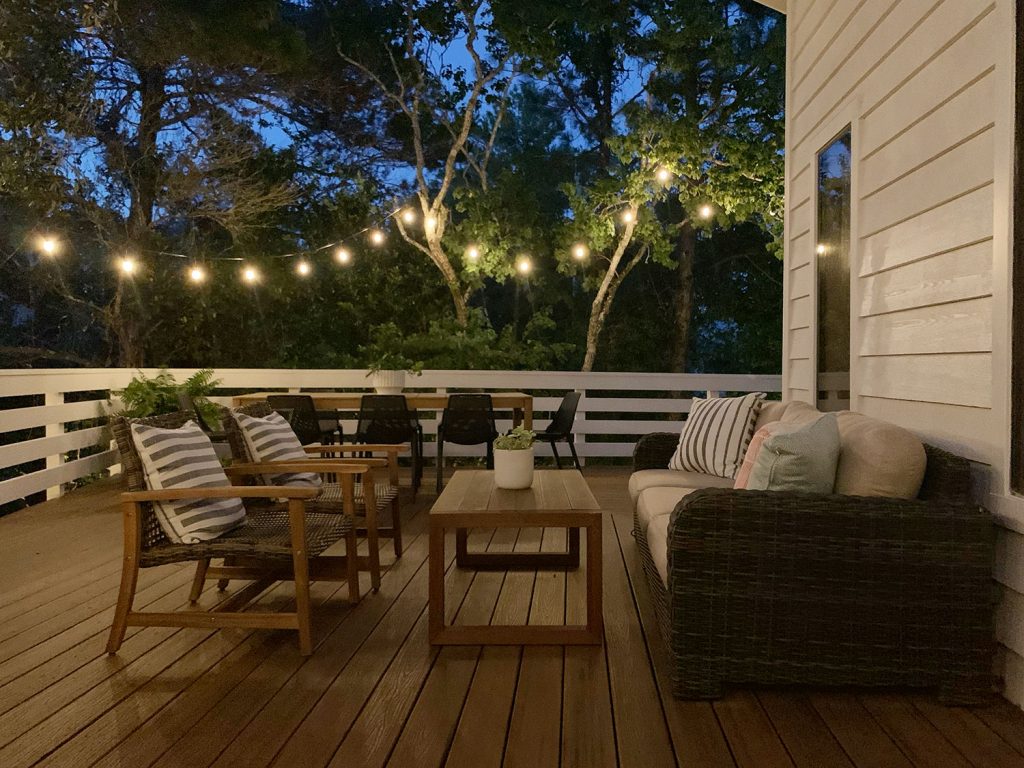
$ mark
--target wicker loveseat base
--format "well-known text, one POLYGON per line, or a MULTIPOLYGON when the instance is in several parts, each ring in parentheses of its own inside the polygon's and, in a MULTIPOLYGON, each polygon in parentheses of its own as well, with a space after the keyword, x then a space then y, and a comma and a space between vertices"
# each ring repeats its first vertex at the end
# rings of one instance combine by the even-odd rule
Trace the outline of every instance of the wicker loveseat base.
MULTIPOLYGON (((988 512, 963 500, 904 500, 711 489, 690 492, 674 509, 669 526, 668 589, 656 570, 645 531, 634 516, 634 533, 662 631, 671 650, 673 694, 680 698, 717 699, 725 686, 747 684, 924 688, 935 690, 944 704, 977 704, 991 698, 993 689, 993 526, 988 512)), ((957 458, 929 449, 930 470, 961 470, 957 458)))

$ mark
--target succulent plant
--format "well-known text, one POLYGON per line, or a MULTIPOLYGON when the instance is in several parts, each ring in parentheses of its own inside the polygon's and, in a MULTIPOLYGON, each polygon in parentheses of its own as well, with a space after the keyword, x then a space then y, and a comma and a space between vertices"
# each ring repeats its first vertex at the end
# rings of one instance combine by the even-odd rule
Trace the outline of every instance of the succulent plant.
POLYGON ((494 448, 498 450, 525 450, 531 448, 535 441, 536 433, 521 426, 510 429, 507 433, 496 438, 494 442, 494 448))

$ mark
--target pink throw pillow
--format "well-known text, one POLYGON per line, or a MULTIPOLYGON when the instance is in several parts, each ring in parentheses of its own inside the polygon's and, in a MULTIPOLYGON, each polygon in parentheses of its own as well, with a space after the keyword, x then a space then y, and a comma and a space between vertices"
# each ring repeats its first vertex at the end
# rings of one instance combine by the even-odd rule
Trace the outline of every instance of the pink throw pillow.
POLYGON ((764 443, 780 426, 780 422, 773 422, 757 430, 749 444, 740 468, 737 473, 734 484, 734 489, 746 489, 749 478, 764 443))

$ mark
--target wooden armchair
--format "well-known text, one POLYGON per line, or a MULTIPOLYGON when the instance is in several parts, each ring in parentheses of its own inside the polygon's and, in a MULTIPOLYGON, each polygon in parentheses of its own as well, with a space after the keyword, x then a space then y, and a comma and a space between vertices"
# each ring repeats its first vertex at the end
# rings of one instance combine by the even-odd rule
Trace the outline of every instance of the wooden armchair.
MULTIPOLYGON (((367 536, 369 552, 366 562, 371 576, 371 585, 374 592, 380 589, 379 536, 392 537, 396 558, 402 553, 400 508, 398 486, 398 454, 407 447, 403 445, 332 444, 303 446, 313 461, 330 461, 330 467, 357 466, 362 468, 361 475, 354 484, 354 514, 363 521, 363 526, 356 529, 356 533, 367 536), (383 453, 387 458, 374 457, 360 458, 336 458, 354 453, 383 453), (391 525, 384 528, 378 525, 378 517, 383 512, 390 513, 391 525), (387 473, 386 481, 378 481, 375 474, 379 468, 387 473)), ((236 421, 226 409, 222 413, 222 424, 228 438, 235 466, 247 471, 253 467, 262 466, 261 472, 302 471, 320 471, 332 476, 334 470, 301 470, 293 464, 277 462, 267 465, 256 465, 236 421)), ((329 514, 344 512, 344 485, 334 482, 325 482, 314 497, 306 502, 308 511, 329 514)), ((260 401, 235 409, 240 413, 257 418, 264 418, 275 411, 267 401, 260 401)))
MULTIPOLYGON (((301 471, 333 472, 339 476, 346 515, 311 512, 306 504, 317 495, 317 489, 253 485, 210 488, 148 490, 142 463, 131 436, 129 419, 114 418, 112 424, 127 489, 121 496, 124 519, 124 553, 120 591, 106 651, 114 654, 121 646, 127 626, 239 627, 298 630, 300 653, 308 656, 312 650, 309 580, 348 580, 350 601, 357 602, 360 595, 356 532, 352 514, 355 506, 355 477, 369 467, 315 459, 301 464, 301 471), (145 612, 132 610, 139 569, 178 562, 197 562, 189 600, 196 603, 207 579, 243 579, 251 582, 208 612, 145 612), (241 498, 246 507, 247 522, 215 539, 192 544, 176 543, 167 538, 154 513, 153 502, 169 499, 241 498), (294 612, 239 612, 275 581, 294 580, 297 606, 294 612), (344 538, 346 555, 326 556, 321 553, 344 538), (224 558, 225 565, 211 566, 211 560, 224 558)), ((184 411, 134 421, 167 429, 177 429, 193 419, 193 414, 184 411)), ((230 468, 229 478, 237 481, 266 470, 262 465, 230 468)))

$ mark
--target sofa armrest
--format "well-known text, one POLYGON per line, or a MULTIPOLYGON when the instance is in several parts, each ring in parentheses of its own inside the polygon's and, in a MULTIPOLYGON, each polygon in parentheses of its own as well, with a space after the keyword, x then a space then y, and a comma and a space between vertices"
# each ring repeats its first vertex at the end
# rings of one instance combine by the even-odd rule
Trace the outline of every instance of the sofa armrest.
POLYGON ((668 469, 669 462, 679 443, 679 437, 678 433, 660 432, 658 433, 651 433, 640 438, 634 449, 633 458, 633 472, 648 469, 668 469))

